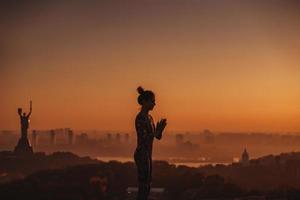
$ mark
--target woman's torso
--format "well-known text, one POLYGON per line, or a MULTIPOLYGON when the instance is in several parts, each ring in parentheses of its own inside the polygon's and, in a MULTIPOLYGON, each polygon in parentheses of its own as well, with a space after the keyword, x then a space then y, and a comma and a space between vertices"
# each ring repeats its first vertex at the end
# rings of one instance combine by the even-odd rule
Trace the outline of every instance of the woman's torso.
POLYGON ((136 131, 137 135, 137 145, 136 152, 134 153, 139 154, 146 155, 152 157, 152 150, 154 134, 155 128, 153 120, 153 118, 148 114, 140 112, 136 117, 135 124, 136 131))

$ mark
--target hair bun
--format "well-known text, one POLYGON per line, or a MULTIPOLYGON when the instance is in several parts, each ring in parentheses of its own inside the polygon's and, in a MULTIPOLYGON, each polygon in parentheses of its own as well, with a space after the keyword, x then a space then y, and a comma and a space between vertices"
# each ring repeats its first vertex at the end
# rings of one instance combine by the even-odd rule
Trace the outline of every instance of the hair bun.
POLYGON ((140 94, 144 93, 144 89, 140 86, 137 88, 138 93, 140 94))

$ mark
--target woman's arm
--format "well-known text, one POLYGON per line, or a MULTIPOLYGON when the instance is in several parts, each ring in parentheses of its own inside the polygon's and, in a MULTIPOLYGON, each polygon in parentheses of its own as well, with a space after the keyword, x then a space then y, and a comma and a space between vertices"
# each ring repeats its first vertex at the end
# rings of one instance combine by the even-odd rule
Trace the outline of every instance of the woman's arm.
POLYGON ((162 137, 162 131, 160 131, 158 127, 159 127, 159 122, 157 122, 157 124, 155 128, 155 132, 154 135, 156 139, 160 140, 162 137))
POLYGON ((144 116, 140 115, 138 116, 137 117, 135 123, 137 133, 138 137, 145 138, 147 137, 147 120, 144 116))
POLYGON ((165 129, 167 122, 166 124, 166 119, 163 119, 158 122, 157 123, 155 130, 154 136, 159 140, 162 138, 162 132, 164 131, 164 127, 165 129))

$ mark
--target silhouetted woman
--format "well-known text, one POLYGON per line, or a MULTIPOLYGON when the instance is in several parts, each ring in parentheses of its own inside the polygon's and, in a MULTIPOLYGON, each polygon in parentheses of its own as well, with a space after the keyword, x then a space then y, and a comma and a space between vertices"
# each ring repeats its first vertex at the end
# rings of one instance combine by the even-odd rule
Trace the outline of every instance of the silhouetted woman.
POLYGON ((166 125, 166 119, 161 120, 155 125, 152 117, 148 112, 154 109, 155 103, 155 96, 153 92, 148 90, 145 91, 141 86, 137 90, 139 94, 138 98, 138 102, 141 106, 141 111, 137 114, 135 122, 135 126, 137 134, 137 147, 134 154, 134 159, 137 167, 138 175, 138 193, 137 200, 144 200, 148 199, 148 196, 150 191, 152 176, 152 153, 153 139, 156 138, 160 140, 162 137, 162 133, 166 125))

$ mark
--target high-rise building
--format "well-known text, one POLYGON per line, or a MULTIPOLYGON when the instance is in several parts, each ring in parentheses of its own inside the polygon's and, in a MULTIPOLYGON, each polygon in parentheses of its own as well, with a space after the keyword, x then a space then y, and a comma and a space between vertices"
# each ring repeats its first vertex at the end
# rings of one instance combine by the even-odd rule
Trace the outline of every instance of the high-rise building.
POLYGON ((107 133, 107 141, 110 142, 111 142, 112 138, 112 134, 111 133, 107 133))
POLYGON ((89 139, 89 138, 87 133, 81 133, 80 135, 76 136, 76 143, 79 144, 87 144, 89 139))
POLYGON ((245 148, 243 153, 242 154, 240 162, 242 165, 247 166, 249 163, 249 155, 246 148, 245 148))
POLYGON ((121 143, 121 137, 120 133, 117 133, 115 138, 117 143, 121 143))
POLYGON ((51 145, 55 145, 56 143, 56 134, 54 130, 50 130, 50 141, 51 145))
POLYGON ((68 144, 71 145, 73 144, 73 135, 74 137, 73 132, 71 129, 68 129, 68 134, 67 132, 68 136, 68 144))

